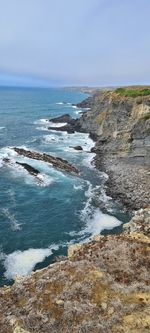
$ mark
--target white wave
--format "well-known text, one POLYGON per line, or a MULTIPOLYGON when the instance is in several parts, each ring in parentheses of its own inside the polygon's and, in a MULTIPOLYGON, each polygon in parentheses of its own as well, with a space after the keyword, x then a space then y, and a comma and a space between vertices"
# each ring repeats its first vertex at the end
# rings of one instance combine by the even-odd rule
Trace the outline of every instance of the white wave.
POLYGON ((81 113, 81 110, 77 110, 79 111, 75 111, 75 115, 76 113, 77 115, 81 113))
POLYGON ((43 138, 44 143, 58 142, 63 141, 63 138, 58 136, 59 135, 53 135, 49 134, 51 135, 44 135, 43 138))
POLYGON ((58 102, 55 104, 59 105, 63 105, 65 103, 61 102, 58 102))
POLYGON ((54 178, 51 177, 47 175, 43 174, 39 174, 37 177, 37 179, 41 182, 37 183, 41 186, 45 186, 43 187, 51 185, 54 181, 54 178))
POLYGON ((83 189, 83 185, 77 185, 79 186, 75 185, 72 187, 76 190, 82 190, 83 189))
POLYGON ((21 226, 20 222, 19 224, 14 214, 12 214, 8 208, 3 208, 2 211, 3 215, 8 219, 11 225, 12 230, 17 231, 15 230, 19 230, 21 229, 20 225, 21 226))
POLYGON ((4 274, 7 279, 14 279, 16 275, 25 276, 26 276, 32 272, 37 263, 41 263, 45 258, 50 256, 53 252, 53 250, 57 250, 59 248, 57 245, 53 245, 48 248, 44 249, 35 249, 31 248, 27 250, 23 251, 16 251, 6 256, 4 263, 4 266, 6 270, 4 274))
POLYGON ((40 126, 42 127, 36 127, 36 130, 45 131, 49 131, 48 127, 40 126))
POLYGON ((39 119, 34 122, 34 124, 44 124, 49 123, 49 119, 41 118, 43 119, 39 119))
POLYGON ((0 158, 6 158, 10 159, 16 157, 17 155, 17 154, 13 149, 13 147, 4 147, 0 149, 0 158))
POLYGON ((82 164, 87 167, 87 165, 90 169, 94 169, 95 167, 92 163, 93 160, 95 156, 95 153, 90 153, 90 156, 89 156, 84 159, 83 160, 82 164))
POLYGON ((93 215, 88 218, 86 224, 85 230, 81 232, 84 233, 88 233, 92 235, 92 236, 95 235, 100 234, 102 230, 107 229, 105 230, 110 230, 114 228, 115 227, 119 226, 123 223, 115 217, 107 214, 102 213, 99 209, 96 209, 93 215))
POLYGON ((66 125, 68 124, 66 123, 59 123, 55 122, 57 123, 53 122, 50 121, 49 124, 50 127, 55 127, 60 128, 66 125))
MULTIPOLYGON (((50 129, 48 129, 48 131, 54 133, 58 134, 62 134, 61 129, 60 130, 56 130, 52 128, 50 129)), ((63 134, 66 135, 67 135, 67 131, 64 131, 63 134)), ((59 127, 58 126, 58 128, 59 128, 59 127)))
MULTIPOLYGON (((42 139, 43 143, 46 144, 59 143, 59 145, 56 145, 56 148, 63 150, 63 151, 75 154, 84 153, 89 153, 94 144, 92 139, 91 138, 90 139, 88 134, 82 133, 78 133, 68 134, 67 132, 63 132, 55 130, 49 130, 50 134, 48 135, 44 135, 42 139), (73 148, 73 147, 78 146, 78 145, 82 147, 83 151, 79 151, 73 148)), ((91 161, 95 155, 95 154, 90 153, 90 156, 89 154, 84 156, 84 160, 82 162, 83 165, 87 166, 87 165, 91 168, 93 168, 92 164, 91 166, 91 161)))
POLYGON ((5 129, 5 127, 0 127, 0 131, 1 130, 5 129))
POLYGON ((78 109, 78 107, 74 105, 72 105, 72 108, 77 109, 78 109))

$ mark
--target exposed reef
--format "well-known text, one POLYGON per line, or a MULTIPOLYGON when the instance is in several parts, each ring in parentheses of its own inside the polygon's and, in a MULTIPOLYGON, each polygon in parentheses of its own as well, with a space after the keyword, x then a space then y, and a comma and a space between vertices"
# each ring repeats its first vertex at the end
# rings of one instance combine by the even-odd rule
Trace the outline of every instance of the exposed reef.
POLYGON ((71 173, 79 174, 79 172, 77 168, 70 164, 65 160, 58 157, 54 157, 54 156, 43 153, 35 152, 36 151, 31 151, 21 148, 13 148, 15 152, 20 155, 29 158, 42 161, 48 163, 52 166, 62 171, 68 172, 71 173))

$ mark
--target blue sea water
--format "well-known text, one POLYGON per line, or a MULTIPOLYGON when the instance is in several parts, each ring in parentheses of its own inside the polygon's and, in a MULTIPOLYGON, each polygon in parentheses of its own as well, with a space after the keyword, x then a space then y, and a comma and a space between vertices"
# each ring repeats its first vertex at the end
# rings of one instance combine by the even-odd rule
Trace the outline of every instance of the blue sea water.
POLYGON ((66 254, 68 245, 73 243, 86 241, 92 236, 101 232, 112 232, 120 230, 121 223, 127 221, 128 217, 114 201, 105 195, 105 183, 108 176, 98 171, 92 166, 91 162, 94 155, 89 151, 94 144, 87 134, 81 133, 69 134, 59 131, 48 130, 48 119, 67 113, 75 118, 79 116, 80 110, 72 106, 72 103, 76 103, 86 98, 86 94, 74 91, 58 89, 0 88, 0 285, 8 284, 12 282, 15 275, 27 275, 34 269, 45 267, 53 260, 54 256, 66 254), (19 156, 13 151, 12 147, 23 147, 35 151, 44 152, 67 159, 71 163, 80 169, 80 176, 63 173, 55 169, 46 163, 19 156), (20 166, 16 166, 15 161, 25 162, 37 168, 41 173, 42 182, 30 175, 20 166), (80 145, 84 148, 82 152, 76 151, 70 146, 80 145), (8 166, 2 158, 9 158, 11 162, 8 166))

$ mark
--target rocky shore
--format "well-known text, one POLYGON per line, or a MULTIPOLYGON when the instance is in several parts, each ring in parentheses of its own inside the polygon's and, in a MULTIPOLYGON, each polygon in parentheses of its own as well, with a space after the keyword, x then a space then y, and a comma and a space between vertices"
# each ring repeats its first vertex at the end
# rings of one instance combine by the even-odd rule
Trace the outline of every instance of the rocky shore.
MULTIPOLYGON (((89 132, 95 140, 95 147, 91 150, 97 153, 94 162, 99 171, 105 171, 109 176, 107 183, 107 192, 117 200, 122 202, 128 210, 133 212, 133 216, 130 222, 124 225, 122 233, 104 236, 98 235, 85 244, 71 245, 68 250, 68 257, 64 257, 44 269, 34 272, 30 276, 23 278, 18 276, 13 286, 6 286, 0 289, 0 332, 5 333, 94 333, 150 333, 150 327, 150 206, 149 202, 150 192, 150 153, 149 149, 150 141, 150 90, 144 87, 132 87, 107 91, 98 91, 92 96, 77 106, 91 108, 77 120, 73 119, 68 115, 63 116, 62 119, 51 119, 50 122, 68 123, 60 130, 89 132)), ((50 162, 48 155, 15 148, 16 152, 21 155, 50 162)), ((64 165, 69 165, 64 161, 58 159, 64 165)))

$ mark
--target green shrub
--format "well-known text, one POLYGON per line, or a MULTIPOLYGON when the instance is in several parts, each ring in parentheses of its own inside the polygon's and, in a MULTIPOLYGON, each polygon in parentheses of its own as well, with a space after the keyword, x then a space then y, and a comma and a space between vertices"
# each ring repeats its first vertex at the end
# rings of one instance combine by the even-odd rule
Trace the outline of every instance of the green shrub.
POLYGON ((148 113, 144 115, 144 119, 146 120, 150 119, 150 113, 148 113))
POLYGON ((137 89, 132 89, 122 88, 118 88, 114 91, 117 93, 124 96, 132 97, 145 96, 150 95, 150 90, 149 88, 137 89))

